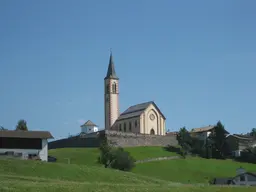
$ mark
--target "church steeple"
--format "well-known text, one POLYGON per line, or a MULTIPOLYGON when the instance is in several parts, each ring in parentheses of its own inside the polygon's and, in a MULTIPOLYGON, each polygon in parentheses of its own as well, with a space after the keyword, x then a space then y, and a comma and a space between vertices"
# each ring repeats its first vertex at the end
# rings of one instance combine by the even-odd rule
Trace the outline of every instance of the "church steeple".
POLYGON ((119 79, 116 74, 114 64, 112 53, 112 52, 111 50, 110 56, 108 68, 107 74, 105 78, 103 79, 114 79, 118 80, 119 79))
POLYGON ((119 115, 119 79, 116 74, 113 59, 112 53, 111 51, 109 62, 107 74, 105 78, 104 79, 104 93, 105 117, 105 130, 112 129, 115 122, 118 119, 119 115))

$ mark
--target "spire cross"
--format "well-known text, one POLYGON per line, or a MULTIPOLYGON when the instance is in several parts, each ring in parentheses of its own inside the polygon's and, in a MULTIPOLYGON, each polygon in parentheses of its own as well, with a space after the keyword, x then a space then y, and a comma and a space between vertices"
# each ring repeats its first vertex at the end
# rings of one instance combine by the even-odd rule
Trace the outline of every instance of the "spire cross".
POLYGON ((110 52, 112 55, 112 48, 110 48, 110 52))

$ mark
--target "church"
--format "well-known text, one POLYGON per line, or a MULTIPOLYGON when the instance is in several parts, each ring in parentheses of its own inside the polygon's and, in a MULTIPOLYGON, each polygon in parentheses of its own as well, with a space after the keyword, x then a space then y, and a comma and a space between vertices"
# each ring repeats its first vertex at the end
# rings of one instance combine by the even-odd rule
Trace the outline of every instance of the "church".
POLYGON ((119 105, 119 79, 116 73, 114 63, 113 57, 111 51, 109 62, 106 78, 105 76, 104 81, 104 100, 105 122, 105 130, 114 131, 143 134, 160 135, 166 135, 165 124, 166 118, 157 106, 155 102, 151 101, 134 105, 127 108, 124 112, 120 114, 119 105))

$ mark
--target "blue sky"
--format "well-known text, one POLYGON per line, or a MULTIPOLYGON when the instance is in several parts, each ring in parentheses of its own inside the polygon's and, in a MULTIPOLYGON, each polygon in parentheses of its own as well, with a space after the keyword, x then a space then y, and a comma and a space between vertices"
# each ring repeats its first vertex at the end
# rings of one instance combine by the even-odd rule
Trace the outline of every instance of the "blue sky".
POLYGON ((255 10, 256 1, 250 0, 245 1, 227 0, 204 1, 136 0, 123 1, 115 0, 68 0, 50 0, 38 1, 0 0, 0 86, 1 90, 0 101, 0 125, 13 130, 18 120, 25 119, 30 130, 50 130, 55 138, 65 137, 79 132, 81 123, 89 119, 104 128, 104 115, 103 80, 106 74, 109 57, 109 49, 112 48, 117 73, 120 79, 120 107, 122 112, 131 105, 150 100, 154 100, 167 118, 167 129, 174 131, 185 125, 188 129, 216 123, 219 119, 231 133, 247 132, 256 125, 255 119, 256 97, 255 80, 256 64, 256 14, 255 10))

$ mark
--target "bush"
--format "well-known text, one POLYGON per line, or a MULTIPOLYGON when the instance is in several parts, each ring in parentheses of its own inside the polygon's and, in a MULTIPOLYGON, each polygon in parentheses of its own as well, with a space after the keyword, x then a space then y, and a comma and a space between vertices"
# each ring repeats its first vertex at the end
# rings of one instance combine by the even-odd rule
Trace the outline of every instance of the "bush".
POLYGON ((241 156, 234 159, 237 161, 251 163, 256 164, 256 155, 253 153, 249 151, 245 152, 241 152, 241 156))
POLYGON ((118 147, 120 148, 115 148, 109 144, 108 140, 105 137, 102 142, 99 148, 100 152, 100 156, 98 157, 98 161, 99 163, 104 165, 106 169, 107 168, 111 168, 120 170, 125 171, 130 171, 135 165, 135 161, 133 157, 127 152, 122 149, 124 148, 118 147))
POLYGON ((123 148, 120 148, 116 149, 112 152, 114 153, 113 156, 114 157, 112 162, 111 163, 110 167, 116 169, 118 169, 124 171, 130 171, 135 165, 135 161, 131 155, 130 156, 129 152, 124 151, 123 148))

